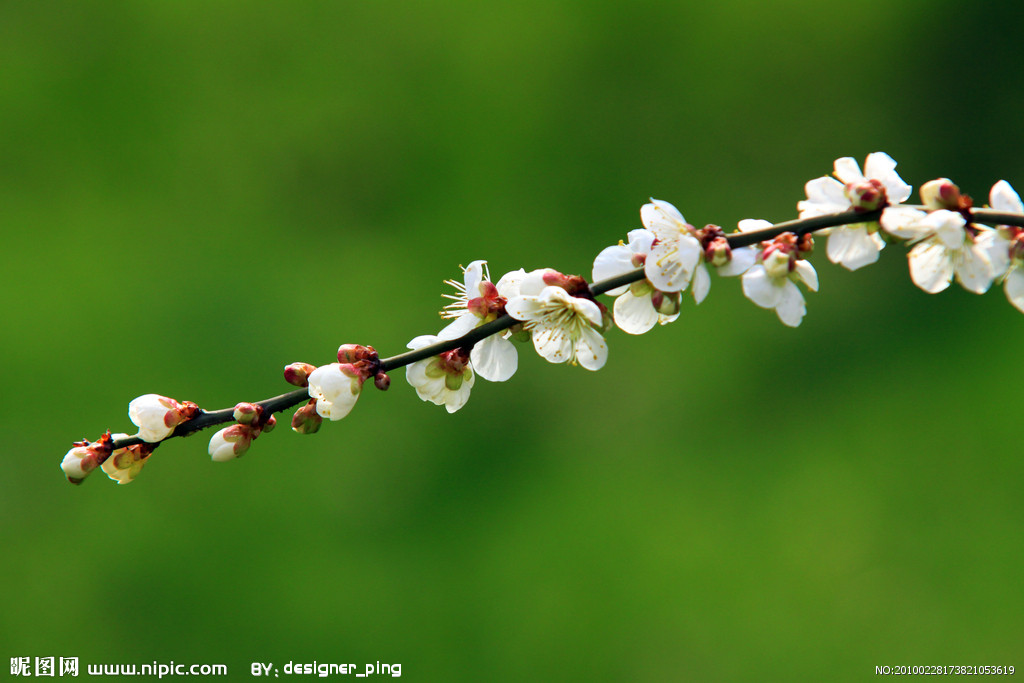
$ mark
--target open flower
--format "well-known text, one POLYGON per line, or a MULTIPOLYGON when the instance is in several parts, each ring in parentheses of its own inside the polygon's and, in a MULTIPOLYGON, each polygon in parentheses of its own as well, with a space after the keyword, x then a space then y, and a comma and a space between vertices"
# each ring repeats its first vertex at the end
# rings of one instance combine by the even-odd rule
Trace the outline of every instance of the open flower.
MULTIPOLYGON (((573 296, 562 287, 555 285, 548 285, 535 294, 531 293, 544 281, 540 278, 531 278, 528 274, 521 287, 522 294, 509 300, 505 308, 512 317, 525 322, 525 328, 530 331, 535 348, 542 357, 553 363, 577 363, 590 370, 599 370, 607 361, 607 347, 599 330, 603 325, 603 314, 599 306, 591 299, 573 296)), ((553 271, 545 271, 546 280, 554 280, 553 271)))
MULTIPOLYGON (((422 400, 445 406, 447 412, 453 413, 460 409, 468 400, 475 378, 470 356, 460 349, 455 349, 429 358, 413 362, 406 367, 406 378, 422 400)), ((407 346, 414 350, 442 341, 437 335, 422 335, 411 340, 407 346)))
POLYGON ((653 234, 655 239, 644 262, 645 275, 653 287, 663 292, 678 292, 689 286, 700 258, 702 250, 700 242, 695 236, 696 230, 686 222, 681 213, 670 203, 652 198, 650 203, 641 207, 641 220, 645 228, 653 234))
MULTIPOLYGON (((1024 229, 1016 226, 1000 225, 996 229, 982 231, 975 239, 976 245, 986 253, 992 266, 993 275, 1003 281, 1005 294, 1010 303, 1024 313, 1024 267, 1024 229)), ((990 207, 1001 212, 1024 214, 1024 204, 1017 193, 1007 181, 1001 179, 990 189, 990 207)))
POLYGON ((966 227, 966 221, 960 213, 944 209, 927 212, 909 207, 895 207, 886 210, 881 219, 882 227, 891 234, 911 241, 914 245, 908 254, 909 267, 912 281, 923 290, 933 294, 945 290, 955 276, 966 290, 979 294, 984 293, 989 288, 994 277, 992 263, 987 252, 991 245, 977 243, 973 234, 966 227))
MULTIPOLYGON (((437 335, 440 340, 456 339, 463 336, 478 326, 491 321, 504 314, 508 297, 517 295, 520 276, 526 274, 521 270, 506 274, 496 285, 491 282, 486 261, 476 260, 464 269, 464 282, 445 281, 456 289, 456 295, 443 295, 452 300, 442 313, 443 317, 454 320, 437 335)), ((518 358, 516 349, 508 339, 512 332, 506 330, 501 333, 490 335, 475 344, 471 352, 471 358, 477 373, 486 380, 498 382, 510 379, 517 370, 518 358)))
POLYGON ((179 424, 192 418, 198 411, 198 406, 190 402, 180 403, 173 399, 154 394, 146 394, 131 401, 129 405, 129 418, 139 429, 138 437, 147 442, 152 443, 161 441, 169 436, 179 424))
POLYGON ((316 411, 321 417, 336 421, 342 419, 351 411, 359 397, 365 378, 353 364, 333 363, 316 368, 308 377, 308 392, 311 398, 316 399, 316 411))
MULTIPOLYGON (((885 153, 877 152, 867 155, 863 174, 853 157, 838 158, 834 164, 834 174, 839 180, 826 176, 809 181, 805 187, 807 200, 798 202, 799 218, 804 219, 851 210, 865 212, 899 204, 907 200, 913 188, 906 184, 895 171, 896 162, 885 153)), ((831 228, 826 252, 831 262, 840 264, 852 271, 877 261, 884 242, 878 234, 879 222, 873 221, 831 228)))
MULTIPOLYGON (((666 293, 656 289, 647 278, 636 282, 611 289, 606 293, 617 297, 613 306, 613 314, 616 325, 629 334, 642 334, 653 328, 655 324, 666 324, 678 318, 681 298, 679 292, 666 293)), ((646 229, 636 229, 628 233, 629 244, 620 243, 602 250, 593 263, 592 278, 595 282, 623 275, 643 267, 655 240, 654 233, 646 229)))
MULTIPOLYGON (((809 262, 799 257, 796 236, 792 233, 784 233, 762 248, 754 265, 742 275, 742 284, 744 295, 760 307, 775 310, 780 320, 789 327, 799 326, 806 312, 805 300, 795 282, 802 282, 812 291, 818 291, 818 281, 816 271, 809 262)), ((745 220, 740 222, 740 230, 747 231, 770 227, 770 222, 757 220, 745 220)))

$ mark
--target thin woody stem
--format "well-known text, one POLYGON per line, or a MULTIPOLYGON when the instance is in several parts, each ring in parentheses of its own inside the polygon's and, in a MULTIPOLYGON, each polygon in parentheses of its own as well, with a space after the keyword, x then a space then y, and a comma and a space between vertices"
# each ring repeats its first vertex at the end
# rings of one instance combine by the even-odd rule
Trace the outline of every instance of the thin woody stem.
MULTIPOLYGON (((798 219, 776 224, 763 230, 731 233, 726 237, 731 248, 748 246, 772 239, 786 232, 802 235, 837 226, 879 221, 883 209, 869 212, 850 211, 805 219, 798 219)), ((478 326, 462 337, 437 343, 380 360, 380 371, 388 371, 459 348, 469 349, 485 338, 508 329, 521 322, 506 314, 493 321, 478 326)), ((234 407, 213 411, 201 411, 195 418, 179 425, 167 439, 174 437, 184 437, 208 427, 234 421, 234 407)), ((303 388, 258 402, 267 416, 286 410, 310 399, 307 389, 303 388)), ((1024 214, 1002 212, 991 209, 970 209, 973 218, 982 223, 1024 227, 1024 214)), ((592 295, 597 296, 616 288, 644 279, 645 273, 643 267, 627 273, 591 284, 589 288, 592 295)), ((134 436, 113 440, 114 449, 144 443, 139 437, 134 436)))

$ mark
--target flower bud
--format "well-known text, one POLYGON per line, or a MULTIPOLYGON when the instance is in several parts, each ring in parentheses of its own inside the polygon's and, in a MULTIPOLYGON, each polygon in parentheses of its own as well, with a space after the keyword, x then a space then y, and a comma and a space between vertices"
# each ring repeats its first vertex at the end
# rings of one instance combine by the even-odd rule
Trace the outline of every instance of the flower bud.
POLYGON ((139 429, 139 438, 150 443, 158 442, 168 437, 178 425, 192 418, 199 410, 198 406, 192 402, 179 403, 173 399, 154 394, 146 394, 131 401, 129 405, 129 418, 139 429))
POLYGON ((334 420, 340 420, 349 413, 360 395, 364 378, 358 369, 350 364, 334 363, 317 368, 309 377, 309 385, 308 389, 310 397, 317 400, 316 409, 319 415, 334 420))
POLYGON ((220 430, 214 434, 210 441, 209 448, 209 453, 214 461, 223 462, 243 455, 251 445, 252 437, 252 431, 248 425, 236 424, 220 430))
POLYGON ((679 313, 681 304, 681 292, 664 293, 656 290, 652 296, 652 304, 657 312, 661 315, 668 316, 672 316, 679 313))
MULTIPOLYGON (((138 444, 114 450, 109 457, 102 464, 101 468, 108 477, 119 484, 131 483, 138 475, 156 446, 147 444, 138 444)), ((120 435, 114 435, 115 439, 128 436, 120 433, 120 435)))
POLYGON ((308 387, 308 377, 317 367, 307 363, 296 362, 289 365, 284 368, 284 377, 287 382, 295 386, 304 387, 308 387))
POLYGON ((391 382, 389 376, 382 371, 376 374, 374 378, 374 386, 378 389, 382 391, 386 391, 389 387, 391 382))
POLYGON ((864 212, 873 211, 886 206, 888 202, 885 186, 879 180, 871 178, 865 178, 859 181, 848 183, 844 188, 844 194, 851 203, 851 207, 856 211, 864 212))
POLYGON ((923 204, 930 209, 938 209, 957 210, 960 206, 961 196, 959 188, 949 178, 939 178, 925 183, 920 189, 920 193, 923 204))
POLYGON ((342 344, 338 350, 338 359, 339 363, 348 364, 353 364, 365 360, 374 360, 379 357, 372 346, 365 346, 354 344, 342 344))
POLYGON ((262 407, 252 403, 243 403, 236 404, 234 409, 233 418, 237 423, 249 425, 259 420, 263 411, 262 407))
POLYGON ((316 410, 316 401, 312 400, 308 403, 294 412, 291 422, 291 426, 294 431, 301 434, 311 434, 315 433, 319 430, 323 420, 316 410))
POLYGON ((95 442, 90 443, 86 440, 73 443, 73 448, 68 451, 61 463, 61 468, 70 483, 79 484, 84 480, 86 476, 108 459, 113 449, 111 433, 108 431, 95 442))
POLYGON ((800 236, 797 246, 798 258, 806 258, 813 253, 814 245, 813 234, 808 232, 800 236))
POLYGON ((790 271, 790 256, 781 249, 773 249, 765 253, 763 264, 766 272, 769 277, 775 279, 786 277, 790 271))
POLYGON ((271 432, 275 428, 277 423, 276 416, 270 415, 268 419, 265 420, 261 428, 262 432, 271 432))
POLYGON ((96 454, 86 446, 75 446, 67 452, 61 464, 61 468, 69 482, 73 484, 80 484, 97 465, 96 458, 96 454))
POLYGON ((727 239, 723 235, 712 239, 705 250, 705 261, 710 264, 716 267, 720 267, 725 265, 731 261, 732 255, 732 251, 727 239))

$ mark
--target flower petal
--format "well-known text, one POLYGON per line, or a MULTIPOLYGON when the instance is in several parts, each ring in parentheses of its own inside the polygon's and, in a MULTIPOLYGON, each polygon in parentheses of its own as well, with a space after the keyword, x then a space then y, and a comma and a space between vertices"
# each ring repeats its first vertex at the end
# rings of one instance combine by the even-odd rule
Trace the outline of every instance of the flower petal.
POLYGON ((732 250, 732 259, 726 264, 717 268, 717 273, 721 276, 737 276, 742 274, 756 263, 757 249, 753 247, 742 247, 732 250))
POLYGON ((572 357, 573 349, 572 341, 567 331, 560 327, 552 327, 545 326, 534 328, 532 332, 533 343, 538 354, 550 362, 555 363, 562 363, 567 361, 572 357))
POLYGON ((832 213, 840 212, 850 208, 851 203, 844 193, 844 185, 833 178, 825 176, 811 180, 805 184, 805 189, 808 199, 797 203, 800 218, 811 218, 832 213))
POLYGON ((780 287, 769 277, 763 265, 755 265, 742 276, 742 287, 745 296, 759 306, 763 308, 775 308, 778 303, 782 293, 780 287))
POLYGON ((908 254, 908 259, 911 277, 914 284, 929 293, 937 293, 946 289, 949 285, 954 273, 953 263, 946 248, 939 242, 929 239, 914 246, 908 254))
POLYGON ((470 357, 474 370, 487 381, 496 382, 508 381, 515 373, 518 365, 518 354, 514 345, 508 340, 497 334, 486 338, 475 345, 471 352, 470 357))
MULTIPOLYGON (((595 259, 592 272, 592 281, 597 282, 628 273, 636 269, 632 262, 632 258, 635 252, 628 245, 616 245, 603 249, 595 259)), ((616 296, 628 289, 628 284, 608 291, 607 295, 616 296)), ((648 231, 643 231, 649 235, 648 231)))
POLYGON ((659 316, 651 301, 651 293, 638 297, 633 295, 630 290, 616 298, 613 307, 613 314, 616 325, 625 332, 636 335, 642 334, 650 330, 658 322, 659 316))
POLYGON ((543 315, 544 307, 537 296, 518 296, 508 300, 506 304, 506 312, 512 317, 522 321, 537 320, 543 315))
POLYGON ((439 332, 437 336, 437 340, 449 340, 456 339, 463 336, 483 322, 480 318, 467 310, 456 318, 448 325, 439 332))
POLYGON ((791 280, 785 280, 781 289, 781 293, 779 301, 776 307, 776 312, 780 320, 788 326, 793 327, 799 326, 806 312, 804 297, 797 286, 791 280))
POLYGON ((1024 271, 1018 268, 1010 272, 1005 281, 1005 293, 1010 303, 1024 314, 1024 271))
POLYGON ((483 268, 487 262, 484 260, 474 260, 466 268, 464 272, 464 281, 466 289, 467 297, 471 299, 480 296, 479 286, 484 277, 483 268))
POLYGON ((959 253, 959 258, 955 263, 956 278, 966 290, 978 294, 984 294, 989 288, 993 279, 992 268, 991 264, 983 249, 978 248, 977 245, 969 245, 962 249, 959 253))
POLYGON ((1018 194, 1006 180, 999 180, 992 188, 990 192, 990 206, 994 209, 1005 212, 1024 213, 1024 204, 1018 194))
POLYGON ((601 369, 606 362, 608 353, 607 347, 601 334, 591 326, 583 329, 582 334, 575 346, 576 361, 586 369, 593 371, 601 369))
POLYGON ((794 275, 806 284, 805 285, 812 291, 818 291, 818 277, 816 271, 813 266, 809 261, 802 259, 796 259, 794 275))
POLYGON ((880 223, 883 229, 892 234, 903 239, 912 240, 919 240, 928 236, 932 228, 922 223, 928 214, 921 210, 903 206, 886 208, 881 216, 880 223))
POLYGON ((699 263, 694 272, 692 287, 692 293, 696 303, 699 305, 705 298, 709 291, 711 284, 711 280, 707 268, 703 263, 699 263))
POLYGON ((828 236, 827 255, 832 263, 838 263, 852 271, 864 266, 877 262, 883 242, 870 233, 862 223, 854 226, 837 227, 828 236))
POLYGON ((834 161, 834 175, 844 184, 855 183, 863 180, 864 177, 856 160, 851 157, 844 157, 834 161))
POLYGON ((688 286, 700 256, 701 250, 699 241, 692 236, 684 235, 678 239, 665 241, 655 244, 645 262, 645 274, 654 287, 664 292, 673 292, 683 290, 688 286))

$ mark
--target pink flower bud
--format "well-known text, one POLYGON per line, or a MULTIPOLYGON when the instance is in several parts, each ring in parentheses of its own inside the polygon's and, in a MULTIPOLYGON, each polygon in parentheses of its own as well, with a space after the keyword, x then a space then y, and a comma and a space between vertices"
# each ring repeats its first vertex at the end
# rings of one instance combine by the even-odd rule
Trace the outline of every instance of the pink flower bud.
POLYGON ((851 203, 851 208, 862 212, 873 211, 888 205, 888 200, 885 187, 881 181, 873 178, 865 178, 859 181, 848 183, 844 188, 844 194, 851 203))
POLYGON ((705 250, 705 261, 710 264, 716 267, 720 267, 725 265, 731 261, 732 257, 732 251, 727 239, 723 236, 719 236, 712 239, 705 250))
POLYGON ((129 405, 129 418, 139 429, 138 437, 147 442, 153 443, 158 442, 168 437, 178 425, 194 417, 199 411, 198 405, 190 402, 180 403, 173 399, 154 394, 146 394, 131 401, 129 405))
POLYGON ((312 434, 318 431, 321 425, 323 420, 316 410, 316 401, 312 399, 309 403, 295 411, 292 418, 291 425, 293 430, 301 434, 312 434))
POLYGON ((209 453, 214 461, 223 462, 243 455, 250 447, 253 436, 251 428, 247 425, 236 424, 220 430, 214 434, 210 441, 209 448, 209 453))
POLYGON ((939 178, 925 183, 920 189, 920 193, 923 205, 931 209, 939 209, 956 210, 960 208, 961 196, 958 186, 947 178, 939 178))
POLYGON ((390 379, 388 375, 382 371, 377 373, 374 379, 374 384, 376 388, 380 390, 385 391, 389 388, 390 384, 390 379))
POLYGON ((95 469, 106 461, 112 453, 113 448, 111 435, 108 431, 95 442, 90 443, 86 440, 73 443, 73 448, 68 451, 61 463, 61 468, 70 483, 79 484, 95 469))
POLYGON ((268 419, 263 423, 262 428, 262 432, 271 432, 275 428, 277 423, 276 416, 270 415, 268 419))
POLYGON ((250 425, 258 421, 263 411, 262 407, 252 403, 247 403, 243 402, 236 405, 234 409, 233 418, 237 423, 250 425))
POLYGON ((317 367, 307 363, 297 362, 289 365, 284 368, 284 377, 287 382, 295 386, 304 387, 308 387, 308 377, 317 367))

